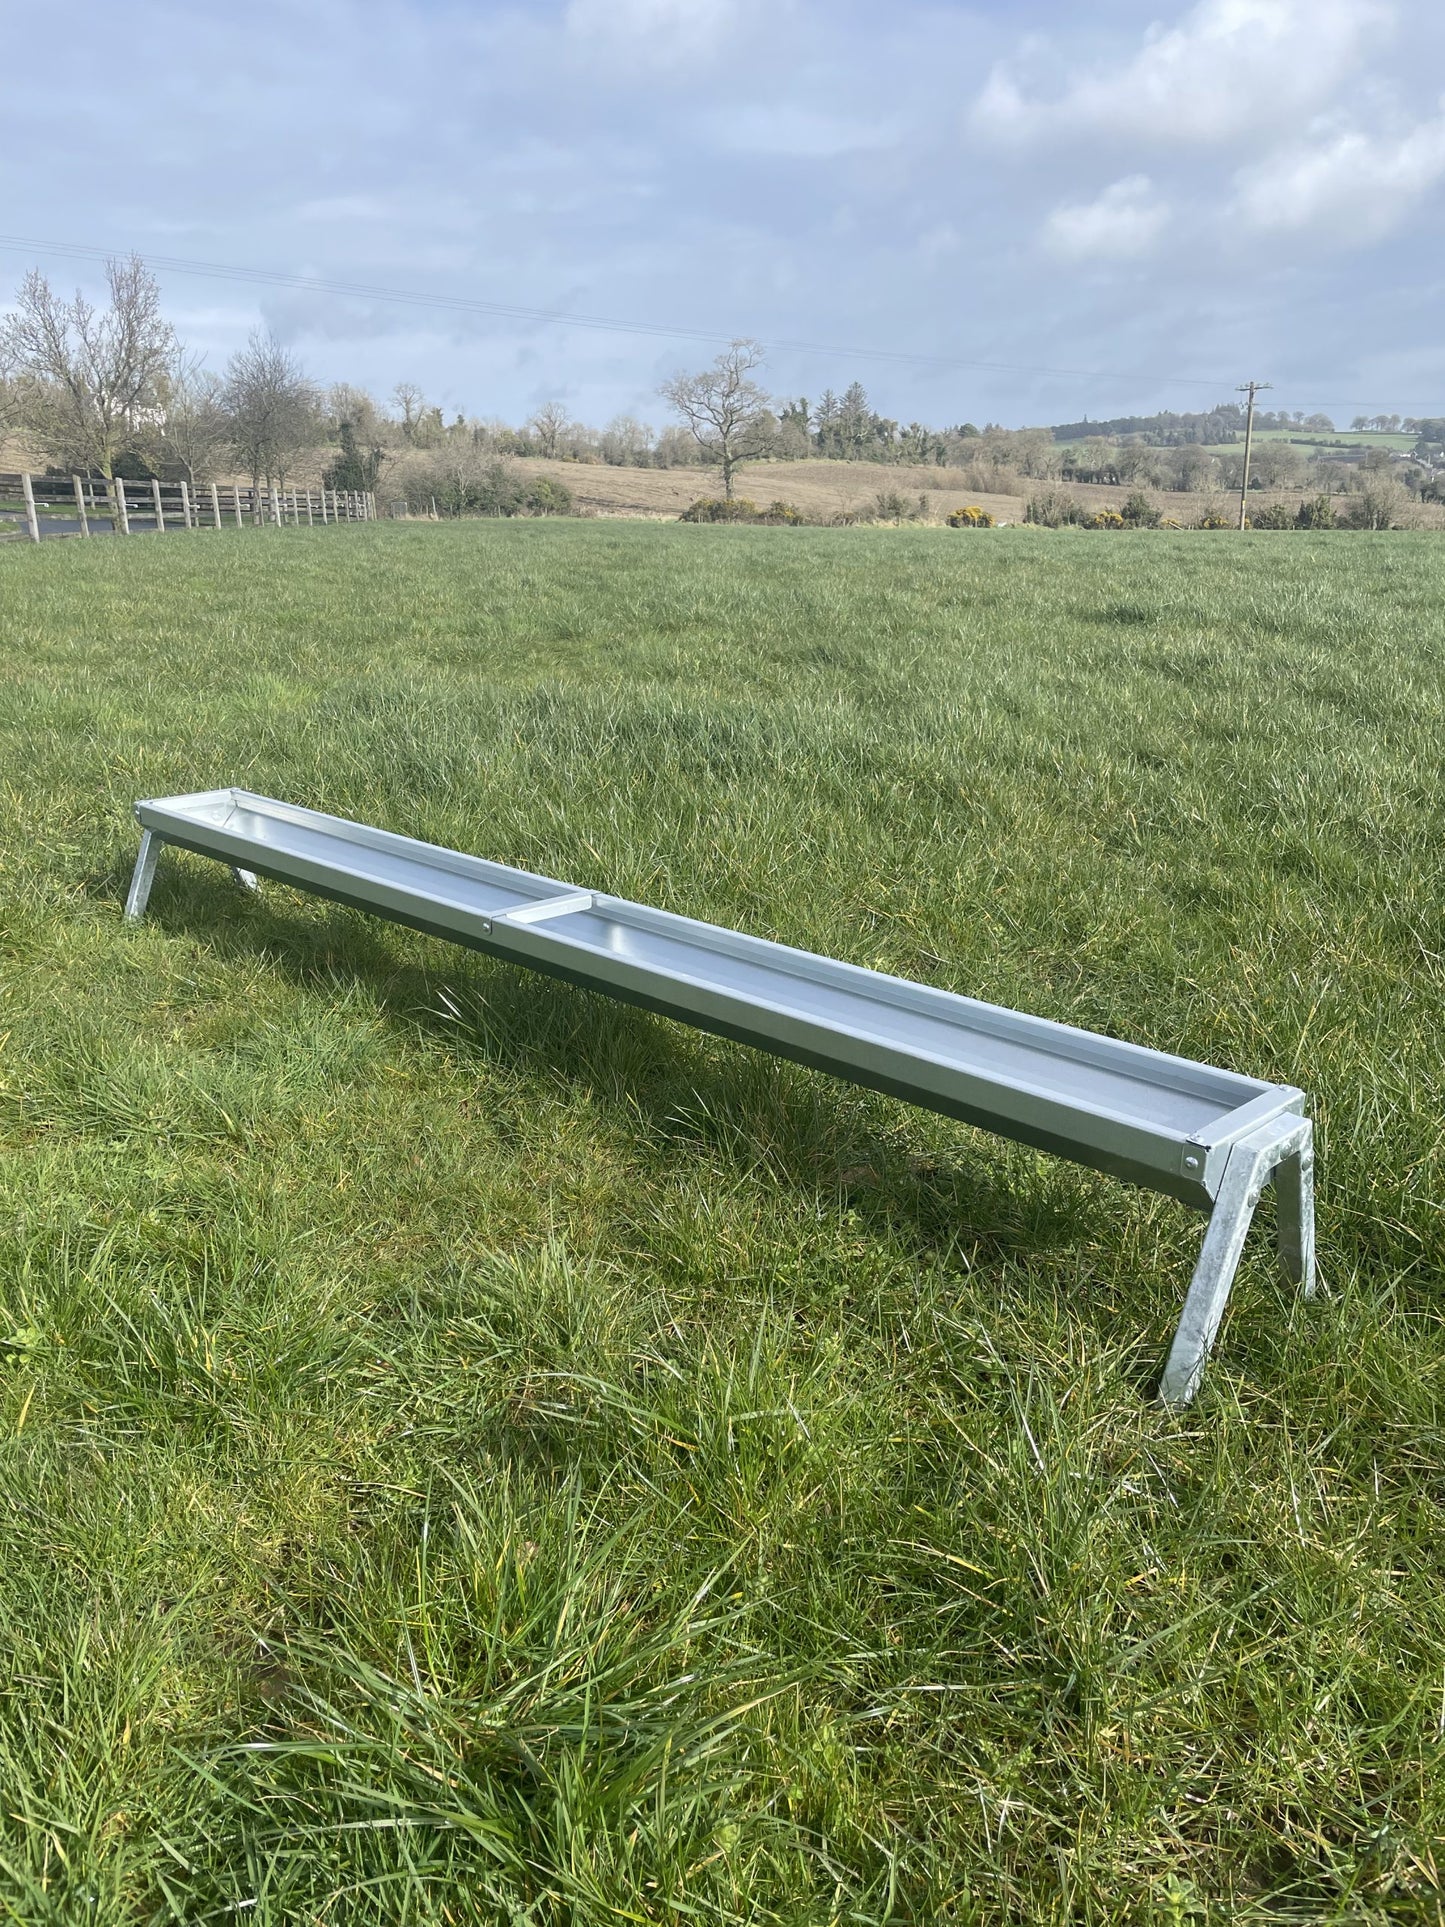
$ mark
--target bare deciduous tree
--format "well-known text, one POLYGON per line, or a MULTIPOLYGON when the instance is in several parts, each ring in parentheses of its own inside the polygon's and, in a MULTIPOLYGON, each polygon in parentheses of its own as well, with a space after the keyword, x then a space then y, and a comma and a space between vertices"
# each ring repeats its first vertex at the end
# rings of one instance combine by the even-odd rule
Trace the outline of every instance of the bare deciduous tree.
POLYGON ((60 299, 37 269, 25 276, 14 311, 0 331, 0 342, 18 371, 21 417, 54 459, 110 477, 121 454, 154 439, 162 424, 164 390, 178 352, 174 332, 161 315, 158 285, 138 257, 106 262, 110 307, 97 311, 78 290, 73 302, 60 299))
POLYGON ((540 454, 549 460, 557 456, 559 442, 566 435, 569 425, 568 413, 560 402, 550 401, 535 411, 525 425, 537 441, 540 454))
POLYGON ((669 425, 658 433, 653 451, 653 464, 662 469, 696 466, 703 460, 703 453, 689 431, 679 425, 669 425))
POLYGON ((425 399, 423 391, 413 383, 402 381, 394 388, 392 398, 395 405, 401 412, 401 425, 404 438, 409 441, 413 439, 416 426, 425 408, 425 399))
POLYGON ((732 500, 735 472, 741 463, 770 453, 776 441, 777 423, 764 390, 750 377, 763 360, 763 350, 756 341, 734 340, 709 368, 693 375, 678 374, 658 391, 676 411, 706 457, 721 466, 725 499, 732 500))
POLYGON ((4 341, 0 338, 0 439, 4 438, 20 421, 20 392, 13 373, 13 363, 10 359, 4 341))
POLYGON ((272 334, 256 331, 228 363, 222 395, 228 420, 230 443, 252 476, 254 486, 281 484, 297 454, 315 443, 319 435, 320 398, 316 388, 287 349, 272 334))
POLYGON ((187 358, 175 368, 164 390, 164 421, 161 444, 165 457, 181 470, 193 489, 202 479, 214 476, 218 454, 231 443, 231 425, 223 403, 224 384, 218 375, 204 369, 198 358, 187 358))
POLYGON ((649 460, 655 437, 652 428, 628 414, 619 414, 609 422, 599 438, 599 449, 605 462, 616 465, 643 465, 649 460))

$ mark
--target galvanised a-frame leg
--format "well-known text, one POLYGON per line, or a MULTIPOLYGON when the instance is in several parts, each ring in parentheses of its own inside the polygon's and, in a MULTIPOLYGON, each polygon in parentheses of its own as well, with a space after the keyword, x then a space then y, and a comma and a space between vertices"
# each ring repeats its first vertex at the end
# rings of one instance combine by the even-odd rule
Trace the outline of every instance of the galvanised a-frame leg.
POLYGON ((1181 1408, 1193 1399, 1221 1322, 1251 1221, 1265 1185, 1273 1179, 1277 1194, 1279 1254, 1286 1276, 1301 1285, 1307 1299, 1315 1291, 1313 1151, 1312 1123, 1296 1115, 1274 1120, 1240 1140, 1231 1148, 1159 1390, 1165 1404, 1181 1408))
POLYGON ((163 841, 148 830, 143 830, 136 862, 124 910, 125 920, 134 922, 143 917, 154 878, 155 870, 163 841))
MULTIPOLYGON (((164 840, 148 830, 143 830, 136 863, 124 910, 125 920, 132 922, 140 920, 144 915, 154 878, 156 865, 164 840)), ((236 881, 250 891, 256 891, 259 886, 255 872, 233 865, 232 874, 236 881)))

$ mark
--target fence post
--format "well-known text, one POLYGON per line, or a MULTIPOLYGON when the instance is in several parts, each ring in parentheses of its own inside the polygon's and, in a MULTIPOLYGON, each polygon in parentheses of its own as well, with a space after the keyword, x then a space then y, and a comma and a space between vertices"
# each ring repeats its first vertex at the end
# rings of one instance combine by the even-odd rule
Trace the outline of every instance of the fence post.
POLYGON ((116 477, 111 479, 110 488, 113 506, 113 522, 119 533, 127 535, 131 533, 128 510, 125 494, 124 479, 116 477))
POLYGON ((232 490, 234 514, 236 526, 240 528, 244 527, 241 505, 239 485, 232 484, 232 490))
POLYGON ((81 478, 77 475, 73 475, 72 480, 80 528, 80 534, 86 537, 90 534, 86 509, 83 485, 81 478))
POLYGON ((156 523, 156 533, 165 532, 165 523, 160 484, 159 479, 153 478, 151 486, 152 490, 156 523))
POLYGON ((309 485, 306 492, 306 509, 308 526, 314 526, 314 518, 312 510, 312 491, 309 485))
POLYGON ((270 519, 274 526, 280 527, 282 522, 279 493, 273 485, 269 490, 270 506, 270 519))
POLYGON ((218 531, 221 527, 221 513, 218 488, 213 481, 209 486, 213 518, 213 525, 218 531))
POLYGON ((38 518, 30 474, 26 472, 21 474, 21 479, 28 531, 30 539, 38 544, 41 539, 38 518))
POLYGON ((179 483, 181 498, 183 519, 187 530, 191 529, 198 524, 193 520, 192 505, 188 483, 182 478, 179 483))

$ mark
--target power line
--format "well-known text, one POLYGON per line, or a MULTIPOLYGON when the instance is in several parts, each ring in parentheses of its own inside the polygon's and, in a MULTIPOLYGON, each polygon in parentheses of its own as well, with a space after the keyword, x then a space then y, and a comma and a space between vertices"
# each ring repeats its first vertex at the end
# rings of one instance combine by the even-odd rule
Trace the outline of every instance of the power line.
MULTIPOLYGON (((660 339, 696 341, 710 345, 725 344, 734 337, 710 331, 436 293, 429 293, 145 252, 146 265, 161 271, 366 300, 383 301, 417 308, 660 339)), ((991 361, 948 355, 820 343, 776 337, 768 344, 775 350, 896 364, 1102 382, 1146 382, 1163 386, 1189 386, 1217 390, 1233 385, 1226 379, 1132 370, 1097 370, 991 361)), ((0 250, 98 261, 134 251, 0 234, 0 250)), ((1386 409, 1387 404, 1339 400, 1304 404, 1312 408, 1386 409)))
MULTIPOLYGON (((147 253, 142 257, 151 268, 253 284, 268 285, 466 313, 666 339, 682 339, 724 345, 736 337, 717 332, 440 294, 428 293, 147 253)), ((789 339, 773 339, 772 348, 892 362, 1105 381, 1142 379, 1212 388, 1229 385, 1224 379, 1207 378, 995 362, 898 350, 850 347, 789 339)), ((96 260, 111 259, 119 250, 77 244, 45 242, 31 237, 0 235, 0 248, 96 260)))

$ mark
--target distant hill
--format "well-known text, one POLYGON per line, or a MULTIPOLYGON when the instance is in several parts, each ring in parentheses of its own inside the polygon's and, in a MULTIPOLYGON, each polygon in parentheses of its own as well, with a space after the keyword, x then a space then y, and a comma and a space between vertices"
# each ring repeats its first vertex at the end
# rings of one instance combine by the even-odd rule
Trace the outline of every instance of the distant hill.
MULTIPOLYGON (((1134 438, 1152 446, 1172 447, 1196 444, 1217 445, 1231 443, 1245 433, 1245 408, 1240 404, 1224 403, 1209 411, 1197 413, 1162 412, 1146 416, 1134 416, 1095 421, 1087 420, 1053 426, 1050 431, 1056 443, 1073 443, 1092 438, 1116 441, 1134 438)), ((1333 433, 1335 424, 1326 416, 1319 414, 1297 418, 1288 414, 1262 410, 1256 411, 1256 426, 1261 430, 1303 428, 1333 433)))

